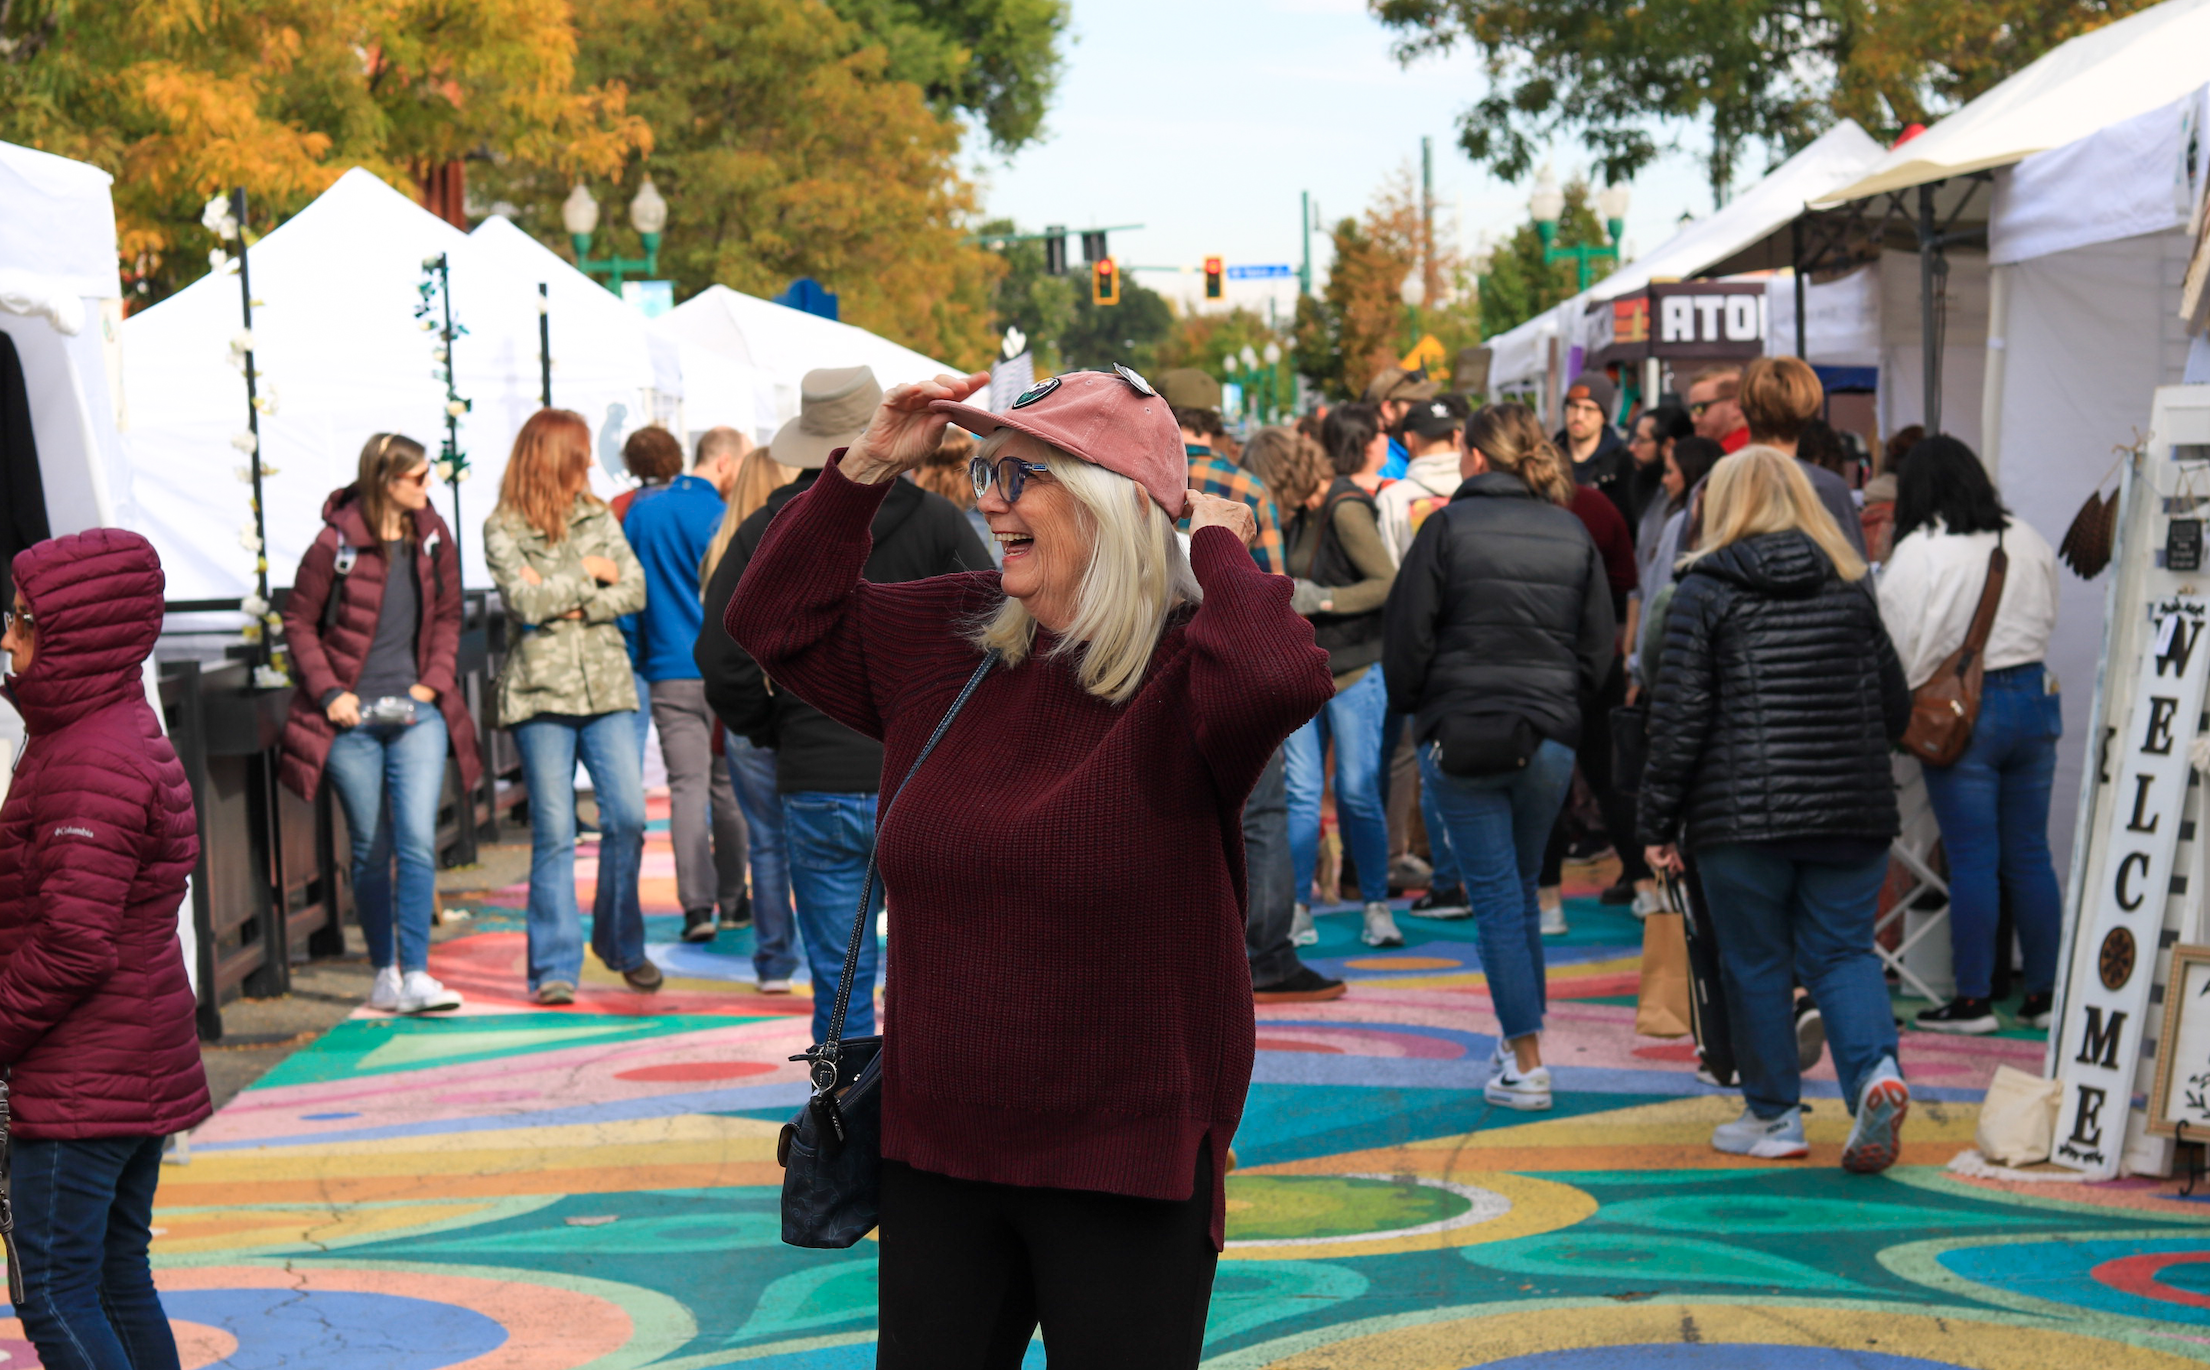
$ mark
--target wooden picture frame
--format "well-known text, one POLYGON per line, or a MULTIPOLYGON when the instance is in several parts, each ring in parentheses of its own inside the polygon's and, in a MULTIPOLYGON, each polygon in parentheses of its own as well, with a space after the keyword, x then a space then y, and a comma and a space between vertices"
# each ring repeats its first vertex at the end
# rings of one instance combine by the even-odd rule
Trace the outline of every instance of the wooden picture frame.
POLYGON ((2148 1098, 2147 1132, 2157 1136, 2174 1137, 2179 1122, 2210 1139, 2210 946, 2181 944, 2172 947, 2164 999, 2162 1029, 2158 1036, 2153 1083, 2148 1098))

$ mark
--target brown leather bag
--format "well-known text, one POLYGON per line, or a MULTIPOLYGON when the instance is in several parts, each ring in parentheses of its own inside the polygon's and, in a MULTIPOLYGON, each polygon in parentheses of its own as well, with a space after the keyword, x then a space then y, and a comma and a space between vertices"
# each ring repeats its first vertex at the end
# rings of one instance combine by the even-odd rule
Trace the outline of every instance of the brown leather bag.
POLYGON ((2000 601, 2007 572, 2007 556, 2000 541, 1991 553, 1986 581, 1963 645, 1943 661, 1929 680, 1914 691, 1909 726, 1900 742, 1925 765, 1947 767, 1957 763, 1969 746, 1981 704, 1984 676, 1984 650, 2000 601))

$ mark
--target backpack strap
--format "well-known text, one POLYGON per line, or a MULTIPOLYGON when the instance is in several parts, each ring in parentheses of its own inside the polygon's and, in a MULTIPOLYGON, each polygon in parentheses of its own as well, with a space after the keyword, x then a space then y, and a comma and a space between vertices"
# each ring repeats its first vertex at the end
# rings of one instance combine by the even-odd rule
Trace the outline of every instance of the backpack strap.
POLYGON ((360 550, 346 543, 341 532, 335 546, 333 564, 333 577, 327 591, 319 623, 320 634, 326 637, 334 626, 342 599, 345 580, 355 565, 360 550))

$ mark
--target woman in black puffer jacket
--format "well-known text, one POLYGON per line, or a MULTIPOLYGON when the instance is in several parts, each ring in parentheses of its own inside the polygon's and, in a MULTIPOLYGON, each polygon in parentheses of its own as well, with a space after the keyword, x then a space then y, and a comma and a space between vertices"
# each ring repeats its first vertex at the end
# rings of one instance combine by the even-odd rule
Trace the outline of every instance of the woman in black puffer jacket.
POLYGON ((1842 1159, 1846 1169, 1873 1173, 1895 1162, 1909 1094, 1895 1064, 1896 1036, 1883 974, 1872 948, 1876 904, 1898 823, 1888 748, 1908 724, 1911 695, 1865 579, 1867 569, 1823 507, 1797 462, 1774 449, 1752 446, 1718 463, 1705 488, 1703 539, 1681 574, 1670 608, 1649 717, 1649 758, 1641 789, 1640 826, 1652 866, 1678 871, 1680 843, 1693 850, 1719 936, 1723 978, 1748 1109, 1713 1135, 1718 1151, 1769 1158, 1805 1155, 1791 985, 1798 974, 1816 998, 1855 1126, 1842 1159))

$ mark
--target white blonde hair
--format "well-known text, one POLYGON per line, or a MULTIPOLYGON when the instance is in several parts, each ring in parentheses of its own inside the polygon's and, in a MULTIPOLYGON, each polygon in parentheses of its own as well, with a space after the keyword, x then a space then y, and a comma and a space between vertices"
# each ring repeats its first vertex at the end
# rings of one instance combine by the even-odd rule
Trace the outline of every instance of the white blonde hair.
MULTIPOLYGON (((1074 618, 1049 655, 1080 656, 1073 669, 1084 690, 1113 704, 1125 703, 1135 692, 1172 614, 1183 605, 1200 603, 1203 595, 1184 553, 1174 523, 1139 483, 1032 438, 1027 443, 1042 454, 1041 461, 1072 496, 1093 544, 1077 595, 1074 618)), ((1020 664, 1032 649, 1037 623, 1020 602, 1009 596, 971 632, 971 640, 981 649, 1001 652, 1008 667, 1020 664)), ((1027 436, 1003 427, 981 442, 976 454, 994 464, 1013 440, 1027 436)))

